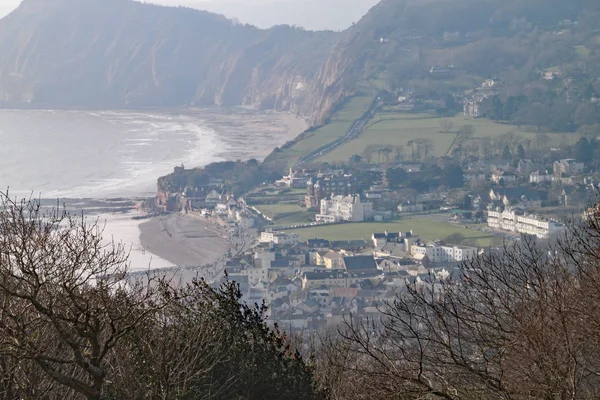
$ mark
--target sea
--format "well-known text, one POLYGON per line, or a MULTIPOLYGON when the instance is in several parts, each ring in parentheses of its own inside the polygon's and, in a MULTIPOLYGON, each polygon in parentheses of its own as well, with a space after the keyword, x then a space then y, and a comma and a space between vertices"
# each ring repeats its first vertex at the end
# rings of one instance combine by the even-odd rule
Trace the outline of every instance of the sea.
POLYGON ((217 161, 255 158, 261 159, 273 149, 291 138, 280 129, 268 129, 274 126, 254 115, 254 127, 245 127, 243 118, 238 118, 230 112, 223 114, 222 125, 218 113, 199 110, 171 111, 83 111, 61 110, 0 110, 0 192, 8 191, 10 198, 59 199, 66 204, 87 204, 92 210, 86 213, 91 219, 99 217, 101 223, 106 223, 105 237, 131 245, 134 264, 144 267, 152 261, 153 268, 162 268, 172 264, 145 251, 139 242, 139 221, 132 221, 132 213, 122 214, 105 210, 95 212, 98 203, 74 201, 84 199, 128 199, 155 196, 158 177, 172 172, 175 166, 198 167, 217 161))
POLYGON ((158 177, 172 171, 175 165, 202 165, 224 159, 220 154, 226 153, 228 144, 215 130, 204 125, 201 118, 179 113, 163 113, 108 111, 0 110, 0 190, 9 189, 10 195, 49 198, 99 198, 149 196, 156 192, 156 181, 158 177))

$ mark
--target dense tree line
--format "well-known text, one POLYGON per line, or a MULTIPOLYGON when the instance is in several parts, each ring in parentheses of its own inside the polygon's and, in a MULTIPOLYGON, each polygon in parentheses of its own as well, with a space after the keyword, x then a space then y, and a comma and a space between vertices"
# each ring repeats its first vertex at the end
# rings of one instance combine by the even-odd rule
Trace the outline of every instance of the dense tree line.
POLYGON ((238 286, 230 281, 216 288, 199 279, 186 286, 177 285, 158 274, 143 274, 140 279, 128 274, 127 250, 121 245, 104 243, 99 225, 56 209, 44 212, 36 201, 16 202, 2 194, 0 206, 0 399, 116 399, 320 399, 314 388, 311 371, 300 355, 291 349, 285 335, 265 323, 266 306, 243 304, 238 286))
POLYGON ((274 180, 281 178, 281 168, 259 162, 254 159, 246 161, 229 161, 212 163, 202 168, 185 169, 181 168, 176 168, 174 172, 158 179, 158 189, 164 191, 174 193, 185 193, 189 195, 193 195, 195 191, 204 187, 216 187, 211 181, 217 180, 222 182, 228 193, 232 193, 237 196, 241 195, 265 181, 274 180))
POLYGON ((461 265, 458 271, 448 277, 435 277, 411 283, 393 300, 380 305, 382 317, 370 319, 349 317, 337 333, 320 336, 323 344, 318 370, 321 383, 328 388, 331 399, 594 399, 600 397, 600 252, 600 215, 595 208, 584 221, 572 223, 567 233, 554 243, 524 237, 521 243, 490 251, 461 265))
POLYGON ((459 188, 464 186, 464 174, 462 169, 457 163, 449 163, 442 168, 435 164, 428 165, 422 171, 414 172, 408 172, 401 167, 395 167, 389 168, 386 172, 387 181, 390 188, 397 189, 402 187, 414 189, 419 192, 425 192, 443 186, 447 188, 459 188))
POLYGON ((583 101, 576 100, 569 102, 557 97, 552 91, 546 99, 531 99, 524 95, 510 96, 503 101, 498 95, 487 99, 485 107, 485 115, 495 121, 509 122, 520 125, 533 125, 539 130, 544 127, 557 132, 572 132, 580 128, 590 127, 596 132, 600 123, 600 110, 596 104, 589 101, 591 97, 596 95, 595 91, 591 89, 592 94, 583 101))
POLYGON ((228 281, 216 289, 201 280, 179 287, 159 275, 143 274, 141 279, 127 273, 127 256, 122 246, 104 244, 99 226, 59 210, 43 211, 35 201, 17 203, 3 195, 0 216, 0 398, 11 399, 438 399, 591 399, 600 397, 600 213, 594 207, 584 220, 572 223, 565 235, 550 243, 523 236, 521 243, 493 249, 465 263, 449 275, 411 281, 390 301, 379 304, 380 316, 372 319, 348 314, 342 328, 319 334, 317 341, 307 343, 311 357, 303 358, 283 333, 265 323, 266 306, 243 304, 238 286, 228 281))

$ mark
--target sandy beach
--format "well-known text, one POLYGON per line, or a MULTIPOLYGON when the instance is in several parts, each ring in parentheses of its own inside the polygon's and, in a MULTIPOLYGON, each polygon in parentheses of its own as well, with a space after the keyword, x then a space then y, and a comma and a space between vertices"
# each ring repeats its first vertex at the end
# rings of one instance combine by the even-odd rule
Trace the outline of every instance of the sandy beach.
MULTIPOLYGON (((74 206, 86 209, 89 217, 94 218, 98 217, 101 225, 106 223, 103 237, 108 244, 112 240, 123 243, 130 252, 130 272, 169 268, 177 266, 200 266, 215 263, 227 253, 230 247, 224 228, 212 224, 200 217, 175 214, 144 220, 135 220, 131 217, 142 215, 138 211, 122 212, 111 212, 119 204, 95 204, 93 200, 75 201, 74 206)), ((308 128, 305 121, 293 114, 282 112, 262 112, 250 109, 236 108, 235 109, 187 110, 190 115, 198 114, 208 126, 220 132, 226 147, 218 156, 230 160, 255 158, 261 160, 271 152, 274 147, 294 138, 308 128)), ((196 167, 201 165, 190 165, 187 167, 196 167)), ((123 207, 132 207, 128 204, 123 207)))
POLYGON ((229 249, 228 241, 225 230, 207 222, 201 218, 179 214, 173 214, 166 216, 156 217, 142 223, 139 227, 141 232, 140 241, 142 248, 162 259, 169 261, 171 265, 184 266, 199 266, 213 263, 221 258, 229 249))
POLYGON ((107 246, 111 242, 122 243, 129 253, 130 271, 143 271, 151 269, 160 269, 174 266, 175 264, 149 252, 144 250, 140 241, 140 224, 144 221, 131 219, 132 217, 141 215, 137 211, 133 210, 126 213, 105 213, 98 215, 88 215, 87 219, 90 223, 97 220, 100 227, 103 228, 103 239, 107 246))

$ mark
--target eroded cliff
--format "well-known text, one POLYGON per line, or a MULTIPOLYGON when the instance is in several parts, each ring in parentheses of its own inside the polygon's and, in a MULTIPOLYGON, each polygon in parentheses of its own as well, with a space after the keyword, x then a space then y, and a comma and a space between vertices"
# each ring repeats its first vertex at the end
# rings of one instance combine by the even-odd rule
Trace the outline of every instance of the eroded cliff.
POLYGON ((326 71, 323 67, 340 35, 332 32, 309 32, 285 26, 262 30, 246 25, 240 25, 214 14, 185 8, 172 8, 138 3, 128 0, 25 0, 17 10, 0 21, 0 101, 2 105, 14 107, 130 107, 219 106, 247 105, 261 108, 293 111, 313 122, 319 120, 326 111, 319 106, 330 104, 330 100, 322 101, 323 90, 317 90, 326 71))

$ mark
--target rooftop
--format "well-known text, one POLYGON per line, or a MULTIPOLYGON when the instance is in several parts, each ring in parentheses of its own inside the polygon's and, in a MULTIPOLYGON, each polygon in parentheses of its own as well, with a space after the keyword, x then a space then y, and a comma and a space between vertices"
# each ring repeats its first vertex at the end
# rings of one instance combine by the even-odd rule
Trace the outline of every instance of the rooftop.
POLYGON ((348 272, 368 270, 373 271, 377 270, 377 265, 375 261, 373 256, 353 256, 351 257, 344 257, 344 262, 346 269, 348 272))

